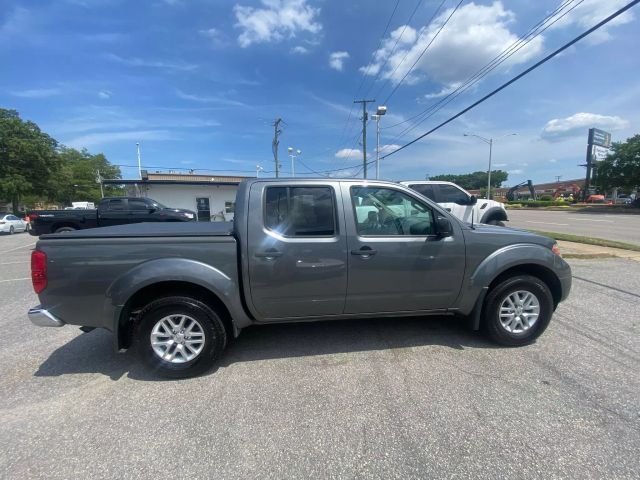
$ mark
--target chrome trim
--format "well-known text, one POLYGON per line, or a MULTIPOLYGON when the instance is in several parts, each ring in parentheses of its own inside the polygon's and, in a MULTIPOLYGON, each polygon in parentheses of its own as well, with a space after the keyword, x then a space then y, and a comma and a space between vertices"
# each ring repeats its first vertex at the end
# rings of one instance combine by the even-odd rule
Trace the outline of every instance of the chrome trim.
POLYGON ((33 308, 28 311, 28 317, 31 322, 35 325, 41 327, 61 327, 65 325, 65 322, 56 317, 47 310, 39 308, 33 308))

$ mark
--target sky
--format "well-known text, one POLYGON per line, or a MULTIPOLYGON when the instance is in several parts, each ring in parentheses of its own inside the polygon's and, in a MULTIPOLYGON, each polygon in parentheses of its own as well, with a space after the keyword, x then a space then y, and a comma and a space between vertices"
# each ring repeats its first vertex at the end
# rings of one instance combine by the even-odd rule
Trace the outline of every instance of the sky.
MULTIPOLYGON (((354 99, 371 99, 369 115, 384 104, 388 112, 380 118, 380 155, 389 153, 450 117, 626 4, 628 0, 513 0, 509 1, 421 0, 233 0, 154 0, 146 1, 104 0, 0 1, 0 107, 18 110, 22 118, 31 120, 64 145, 106 155, 111 162, 122 166, 123 178, 137 178, 136 143, 140 143, 143 168, 159 171, 254 175, 259 165, 262 177, 274 175, 272 144, 275 118, 282 118, 279 152, 283 176, 292 174, 287 147, 302 151, 295 161, 296 176, 332 175, 337 177, 362 176, 362 107, 354 99)), ((455 121, 380 162, 380 177, 393 180, 419 179, 440 174, 469 172, 488 169, 489 145, 467 133, 493 139, 493 168, 509 171, 508 186, 529 179, 538 182, 583 178, 588 128, 595 127, 611 132, 614 141, 622 141, 640 131, 640 26, 637 6, 455 121)), ((376 153, 376 121, 367 123, 367 154, 372 161, 376 153)))

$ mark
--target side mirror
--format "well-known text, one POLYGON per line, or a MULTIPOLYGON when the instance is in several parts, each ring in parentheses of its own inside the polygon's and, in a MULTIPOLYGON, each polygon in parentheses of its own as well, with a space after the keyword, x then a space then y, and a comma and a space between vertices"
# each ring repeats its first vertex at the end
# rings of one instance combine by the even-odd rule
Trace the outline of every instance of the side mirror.
POLYGON ((448 237, 452 235, 453 231, 451 223, 449 219, 441 216, 436 216, 436 227, 438 236, 443 237, 448 237))
POLYGON ((469 205, 475 205, 477 202, 477 197, 475 195, 471 195, 469 199, 469 205))

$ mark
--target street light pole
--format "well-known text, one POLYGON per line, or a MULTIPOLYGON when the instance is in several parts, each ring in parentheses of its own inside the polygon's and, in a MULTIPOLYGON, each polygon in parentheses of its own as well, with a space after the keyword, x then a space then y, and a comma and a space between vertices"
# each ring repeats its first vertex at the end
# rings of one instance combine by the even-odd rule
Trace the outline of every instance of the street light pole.
POLYGON ((294 148, 292 147, 288 147, 288 151, 289 155, 291 158, 291 167, 292 177, 295 177, 295 164, 294 162, 296 157, 300 155, 302 153, 300 149, 294 150, 294 148))
POLYGON ((378 106, 376 114, 371 116, 376 120, 376 163, 376 179, 379 179, 379 160, 380 138, 380 120, 383 115, 385 115, 387 108, 386 106, 378 106))
POLYGON ((491 183, 491 175, 492 153, 492 148, 494 141, 509 136, 514 136, 518 133, 509 133, 495 139, 493 138, 486 138, 479 135, 475 134, 464 133, 462 136, 475 137, 488 144, 489 146, 489 154, 488 177, 487 186, 486 199, 490 199, 491 183))

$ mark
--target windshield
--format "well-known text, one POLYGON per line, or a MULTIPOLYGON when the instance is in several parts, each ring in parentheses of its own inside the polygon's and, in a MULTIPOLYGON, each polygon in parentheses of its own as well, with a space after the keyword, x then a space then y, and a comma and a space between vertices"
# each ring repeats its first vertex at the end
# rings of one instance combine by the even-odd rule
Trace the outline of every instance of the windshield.
POLYGON ((162 209, 169 208, 159 202, 156 201, 152 199, 148 199, 152 206, 156 208, 162 209))

